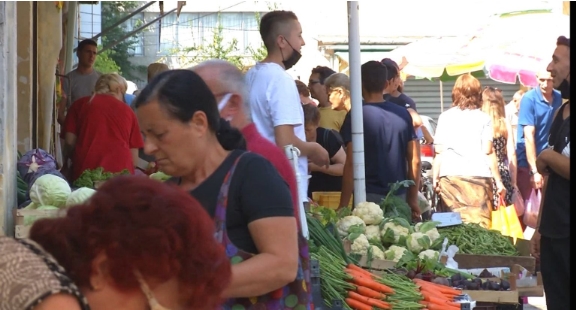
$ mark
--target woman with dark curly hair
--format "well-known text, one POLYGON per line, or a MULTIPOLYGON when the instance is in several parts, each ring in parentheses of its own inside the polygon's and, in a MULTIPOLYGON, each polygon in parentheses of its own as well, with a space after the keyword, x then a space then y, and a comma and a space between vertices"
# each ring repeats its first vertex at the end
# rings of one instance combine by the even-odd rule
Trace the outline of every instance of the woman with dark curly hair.
POLYGON ((85 203, 68 209, 65 217, 39 220, 31 227, 30 239, 15 240, 4 236, 0 240, 0 309, 12 310, 45 309, 74 310, 96 310, 119 309, 129 310, 206 309, 214 310, 221 302, 220 294, 230 282, 231 268, 224 251, 214 238, 214 226, 211 219, 196 200, 176 187, 143 177, 133 176, 119 176, 108 181, 85 203))
POLYGON ((496 193, 503 197, 507 193, 498 169, 498 163, 493 146, 493 136, 492 122, 490 116, 482 111, 482 91, 480 82, 470 74, 463 74, 456 81, 452 93, 453 104, 451 108, 440 115, 434 139, 436 155, 433 166, 434 185, 439 193, 440 201, 439 209, 445 212, 460 212, 464 222, 477 223, 486 228, 490 228, 491 222, 491 212, 493 208, 493 177, 497 186, 496 193))

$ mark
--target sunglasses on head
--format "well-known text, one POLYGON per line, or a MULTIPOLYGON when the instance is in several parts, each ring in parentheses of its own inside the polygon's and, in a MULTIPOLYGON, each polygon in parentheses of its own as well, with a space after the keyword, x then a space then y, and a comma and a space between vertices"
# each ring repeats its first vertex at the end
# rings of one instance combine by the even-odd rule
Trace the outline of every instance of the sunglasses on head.
POLYGON ((488 86, 487 86, 483 89, 492 91, 497 92, 502 92, 502 90, 496 87, 488 86))

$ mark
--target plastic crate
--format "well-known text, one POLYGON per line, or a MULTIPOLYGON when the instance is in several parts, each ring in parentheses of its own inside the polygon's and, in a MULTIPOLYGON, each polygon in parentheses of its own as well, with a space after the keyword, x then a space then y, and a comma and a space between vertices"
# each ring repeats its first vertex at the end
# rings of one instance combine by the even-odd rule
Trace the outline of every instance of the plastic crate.
MULTIPOLYGON (((312 192, 312 200, 318 204, 319 205, 328 208, 334 209, 338 209, 340 202, 341 192, 312 192)), ((348 207, 352 209, 353 203, 353 196, 352 196, 349 203, 348 207)))

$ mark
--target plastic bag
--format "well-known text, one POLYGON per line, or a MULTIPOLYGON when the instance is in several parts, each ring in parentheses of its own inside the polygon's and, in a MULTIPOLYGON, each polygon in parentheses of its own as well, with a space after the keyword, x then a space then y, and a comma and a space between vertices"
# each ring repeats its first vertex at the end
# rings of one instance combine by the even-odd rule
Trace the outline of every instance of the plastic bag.
POLYGON ((513 237, 515 243, 517 238, 523 238, 523 231, 518 215, 517 215, 515 207, 511 205, 506 207, 504 200, 500 198, 499 206, 497 210, 491 212, 492 216, 491 229, 500 231, 503 236, 508 236, 513 237))
POLYGON ((526 203, 525 212, 523 216, 523 221, 525 225, 532 228, 536 228, 540 206, 541 198, 541 191, 539 190, 532 189, 530 196, 526 203))
POLYGON ((53 156, 42 149, 37 148, 27 152, 18 160, 17 165, 18 172, 19 172, 21 177, 26 180, 26 175, 30 173, 34 173, 40 168, 52 170, 57 170, 57 164, 55 159, 53 156))
POLYGON ((525 210, 525 208, 524 201, 520 192, 516 189, 514 189, 514 192, 512 198, 512 202, 518 216, 522 216, 524 214, 525 210))
POLYGON ((448 238, 445 238, 443 242, 441 251, 439 257, 440 259, 443 255, 447 257, 446 263, 445 264, 446 268, 457 269, 458 269, 458 264, 454 259, 454 257, 459 250, 459 248, 455 245, 451 245, 446 249, 448 242, 448 238))

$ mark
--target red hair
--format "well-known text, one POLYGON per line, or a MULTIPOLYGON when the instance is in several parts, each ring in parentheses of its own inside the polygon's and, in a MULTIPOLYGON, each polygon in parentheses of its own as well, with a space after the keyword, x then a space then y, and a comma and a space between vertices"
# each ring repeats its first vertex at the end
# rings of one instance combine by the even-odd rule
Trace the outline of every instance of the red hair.
POLYGON ((231 268, 223 247, 214 239, 215 229, 214 222, 198 202, 187 193, 174 186, 139 176, 118 176, 104 183, 86 203, 68 209, 66 216, 61 218, 38 220, 31 229, 30 238, 38 243, 63 266, 76 285, 89 288, 93 259, 102 252, 107 255, 109 272, 119 290, 127 291, 140 290, 140 286, 133 272, 137 268, 145 278, 151 278, 163 282, 176 277, 183 289, 180 293, 185 300, 187 309, 214 309, 222 302, 220 295, 229 283, 231 276, 231 268))
POLYGON ((453 107, 458 107, 463 110, 468 109, 477 109, 481 108, 482 102, 481 94, 482 92, 481 85, 478 79, 468 73, 466 73, 458 77, 453 88, 452 93, 453 107))

